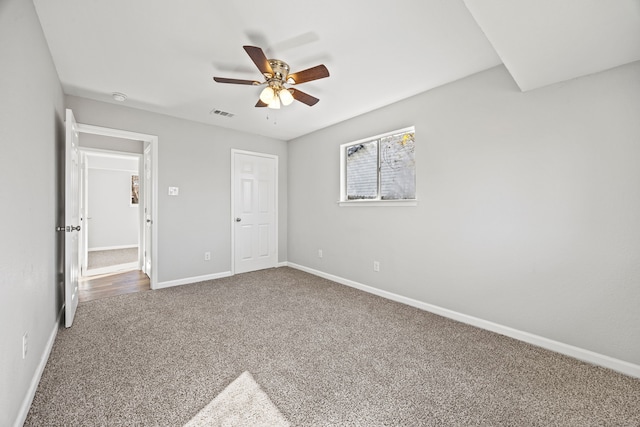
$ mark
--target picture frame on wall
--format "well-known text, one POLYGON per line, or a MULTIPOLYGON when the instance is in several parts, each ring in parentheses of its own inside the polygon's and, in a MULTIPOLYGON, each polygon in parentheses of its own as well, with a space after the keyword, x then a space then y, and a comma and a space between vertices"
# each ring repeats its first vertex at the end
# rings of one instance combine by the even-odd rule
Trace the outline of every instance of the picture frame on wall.
POLYGON ((137 175, 131 175, 131 197, 130 202, 131 206, 135 206, 139 204, 139 175, 135 174, 137 175))

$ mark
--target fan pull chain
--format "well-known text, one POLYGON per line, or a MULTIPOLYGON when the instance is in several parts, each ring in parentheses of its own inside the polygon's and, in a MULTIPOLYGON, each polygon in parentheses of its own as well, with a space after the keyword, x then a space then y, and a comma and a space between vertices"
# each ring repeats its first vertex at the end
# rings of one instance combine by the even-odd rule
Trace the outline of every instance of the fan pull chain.
MULTIPOLYGON (((273 124, 276 125, 277 125, 277 116, 275 111, 273 111, 273 124)), ((266 115, 266 120, 268 121, 270 120, 269 113, 268 111, 266 115)))

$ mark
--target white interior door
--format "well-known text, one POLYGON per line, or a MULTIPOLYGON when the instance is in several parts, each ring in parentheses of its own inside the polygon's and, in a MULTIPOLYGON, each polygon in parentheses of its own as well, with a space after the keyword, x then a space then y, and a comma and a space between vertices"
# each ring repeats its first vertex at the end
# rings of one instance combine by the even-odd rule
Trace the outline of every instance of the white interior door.
POLYGON ((67 108, 66 113, 65 174, 65 224, 64 228, 65 236, 65 327, 71 327, 78 303, 79 250, 80 212, 79 199, 80 195, 79 186, 79 154, 77 125, 72 111, 67 108))
POLYGON ((87 184, 88 170, 86 156, 81 150, 80 153, 80 170, 79 182, 80 190, 79 196, 80 208, 80 223, 81 229, 79 232, 79 264, 79 276, 82 277, 88 268, 88 225, 87 216, 88 212, 87 207, 87 184))
POLYGON ((153 216, 152 215, 151 191, 152 185, 152 169, 151 146, 149 146, 144 150, 143 163, 142 198, 143 208, 143 218, 144 222, 143 226, 142 251, 143 265, 142 269, 144 273, 151 277, 151 268, 152 264, 151 259, 151 244, 152 234, 151 229, 153 216))
POLYGON ((275 267, 278 259, 277 248, 277 157, 263 154, 244 152, 233 150, 232 154, 233 188, 233 200, 234 272, 239 273, 275 267))

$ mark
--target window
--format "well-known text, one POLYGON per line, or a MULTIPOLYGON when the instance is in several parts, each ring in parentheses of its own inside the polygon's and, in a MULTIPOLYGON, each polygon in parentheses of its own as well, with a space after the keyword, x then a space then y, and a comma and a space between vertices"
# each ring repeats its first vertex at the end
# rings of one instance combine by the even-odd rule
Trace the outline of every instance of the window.
POLYGON ((416 204, 415 155, 415 127, 412 127, 341 145, 341 179, 340 202, 341 206, 361 204, 371 205, 376 204, 384 205, 393 204, 416 204))

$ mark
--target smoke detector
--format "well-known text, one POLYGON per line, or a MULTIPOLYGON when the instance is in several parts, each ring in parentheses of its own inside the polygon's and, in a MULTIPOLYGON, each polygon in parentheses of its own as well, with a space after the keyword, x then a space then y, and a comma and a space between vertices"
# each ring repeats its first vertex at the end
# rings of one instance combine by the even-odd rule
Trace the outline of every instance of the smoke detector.
POLYGON ((113 92, 115 93, 112 93, 112 96, 115 101, 122 102, 126 100, 127 99, 127 95, 122 93, 117 92, 113 92))

